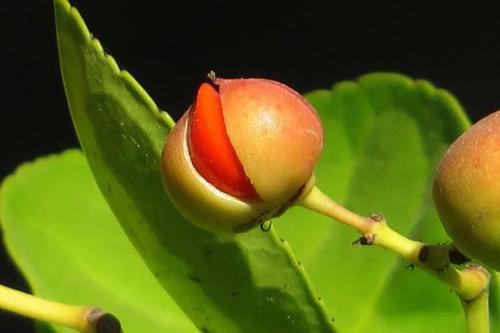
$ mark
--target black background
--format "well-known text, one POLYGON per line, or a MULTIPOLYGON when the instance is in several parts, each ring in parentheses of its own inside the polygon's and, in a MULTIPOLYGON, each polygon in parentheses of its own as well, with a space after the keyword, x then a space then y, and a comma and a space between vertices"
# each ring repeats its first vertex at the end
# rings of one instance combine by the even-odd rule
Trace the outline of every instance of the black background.
MULTIPOLYGON (((474 121, 500 107, 500 13, 493 1, 475 2, 473 7, 456 3, 436 2, 429 5, 417 0, 409 4, 403 1, 366 3, 359 1, 326 4, 312 2, 295 4, 271 2, 260 4, 250 1, 206 1, 200 4, 190 1, 108 1, 74 0, 90 29, 122 67, 130 71, 161 107, 177 117, 191 103, 196 89, 209 70, 214 69, 220 77, 266 77, 281 81, 302 92, 327 87, 340 80, 351 79, 370 71, 398 71, 417 78, 425 78, 453 92, 462 103, 474 121)), ((78 145, 67 109, 58 67, 52 5, 50 1, 25 0, 4 2, 0 7, 0 157, 0 180, 19 164, 35 157, 78 145)), ((28 289, 7 258, 4 250, 0 250, 0 283, 22 289, 28 289)), ((0 331, 29 332, 31 325, 29 321, 0 312, 0 331)))

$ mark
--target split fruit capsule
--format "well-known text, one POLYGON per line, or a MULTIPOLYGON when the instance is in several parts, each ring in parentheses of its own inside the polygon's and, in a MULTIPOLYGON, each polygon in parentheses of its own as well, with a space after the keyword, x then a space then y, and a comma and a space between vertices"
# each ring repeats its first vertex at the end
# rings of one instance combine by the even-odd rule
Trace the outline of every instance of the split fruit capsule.
POLYGON ((500 110, 477 122, 453 143, 443 157, 439 165, 434 179, 433 194, 436 207, 444 227, 458 249, 464 254, 500 272, 500 110))
POLYGON ((166 191, 170 199, 183 216, 200 227, 217 232, 240 232, 248 230, 282 213, 297 200, 311 190, 314 184, 314 168, 319 158, 323 143, 323 132, 320 120, 315 110, 302 96, 290 88, 275 81, 263 79, 225 79, 215 78, 213 84, 204 83, 200 86, 194 103, 180 119, 166 140, 161 160, 161 170, 166 191))

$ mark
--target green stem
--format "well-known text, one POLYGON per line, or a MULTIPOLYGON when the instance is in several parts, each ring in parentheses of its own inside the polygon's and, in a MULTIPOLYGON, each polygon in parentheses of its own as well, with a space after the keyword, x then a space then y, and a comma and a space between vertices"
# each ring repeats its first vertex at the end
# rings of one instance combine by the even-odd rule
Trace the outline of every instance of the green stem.
POLYGON ((413 265, 419 267, 435 276, 453 289, 464 305, 469 333, 485 333, 490 324, 487 319, 488 311, 488 300, 486 294, 490 278, 489 273, 482 267, 475 265, 471 265, 462 270, 458 270, 450 264, 449 256, 451 245, 428 245, 422 242, 415 241, 407 238, 392 229, 381 215, 375 215, 368 217, 360 216, 337 203, 327 196, 315 186, 308 194, 300 199, 298 204, 339 221, 357 230, 362 236, 358 243, 365 245, 377 245, 387 249, 397 254, 413 265))
POLYGON ((48 322, 65 326, 76 330, 82 333, 119 333, 121 330, 119 322, 114 316, 104 313, 99 308, 90 307, 67 305, 47 300, 1 285, 0 286, 0 309, 8 311, 37 320, 48 322))

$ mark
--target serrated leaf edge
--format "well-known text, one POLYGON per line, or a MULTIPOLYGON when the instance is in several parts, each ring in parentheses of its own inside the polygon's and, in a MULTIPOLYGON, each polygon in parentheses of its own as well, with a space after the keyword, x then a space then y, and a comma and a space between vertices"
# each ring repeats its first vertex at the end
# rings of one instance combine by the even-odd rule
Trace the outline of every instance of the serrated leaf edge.
POLYGON ((106 53, 99 40, 91 34, 85 22, 77 9, 66 0, 54 0, 54 6, 60 6, 76 21, 85 42, 96 50, 98 55, 107 62, 112 71, 117 75, 139 96, 147 107, 147 108, 158 120, 161 123, 170 130, 175 126, 175 122, 167 112, 160 110, 154 101, 145 90, 129 72, 120 68, 115 59, 110 55, 106 53))

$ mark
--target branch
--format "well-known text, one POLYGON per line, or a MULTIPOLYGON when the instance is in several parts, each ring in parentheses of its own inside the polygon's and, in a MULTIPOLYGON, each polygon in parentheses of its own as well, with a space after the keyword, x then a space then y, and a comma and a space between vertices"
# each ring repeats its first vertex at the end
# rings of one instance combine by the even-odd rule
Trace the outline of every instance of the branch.
POLYGON ((5 310, 11 312, 37 320, 63 325, 76 330, 82 333, 118 333, 122 332, 120 323, 117 318, 110 314, 105 313, 98 308, 92 307, 77 306, 62 304, 36 297, 32 295, 1 285, 0 286, 0 308, 5 310))
POLYGON ((307 195, 299 199, 298 204, 343 223, 355 229, 363 236, 355 242, 364 245, 377 245, 387 249, 397 254, 411 264, 432 274, 452 288, 460 299, 463 305, 469 333, 489 333, 488 308, 488 301, 487 292, 490 279, 490 275, 483 267, 476 265, 468 265, 465 269, 460 270, 451 265, 450 256, 457 253, 455 248, 451 245, 428 245, 422 242, 412 240, 407 238, 390 228, 381 214, 375 214, 365 218, 349 210, 337 203, 327 196, 316 187, 307 195))

